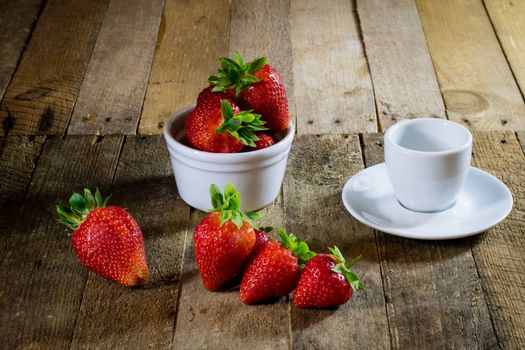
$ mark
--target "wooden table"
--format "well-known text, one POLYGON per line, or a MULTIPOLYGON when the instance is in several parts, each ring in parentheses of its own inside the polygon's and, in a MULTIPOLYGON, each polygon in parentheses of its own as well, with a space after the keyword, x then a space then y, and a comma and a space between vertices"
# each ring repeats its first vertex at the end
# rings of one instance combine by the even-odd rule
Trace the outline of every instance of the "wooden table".
POLYGON ((239 0, 190 1, 176 0, 1 0, 0 7, 0 161, 0 343, 3 349, 76 349, 81 348, 166 349, 362 349, 525 348, 525 102, 525 0, 332 0, 259 1, 239 0), (192 229, 204 214, 187 206, 178 195, 161 132, 164 120, 175 110, 194 102, 209 75, 217 69, 218 58, 236 50, 248 58, 266 55, 284 77, 297 133, 280 197, 262 212, 268 225, 281 225, 309 241, 316 251, 336 243, 347 256, 363 255, 363 260, 356 268, 367 288, 337 310, 299 310, 284 298, 275 303, 249 307, 239 303, 237 290, 209 293, 201 285, 192 248, 192 229), (371 229, 355 221, 342 207, 340 193, 345 180, 363 168, 382 161, 382 132, 399 119, 431 115, 467 125, 474 133, 473 164, 501 178, 510 188, 515 199, 513 212, 503 223, 475 237, 443 242, 419 241, 397 238, 371 229), (153 281, 146 288, 123 288, 87 271, 77 261, 71 249, 67 229, 55 220, 53 206, 87 185, 113 194, 113 203, 127 207, 142 226, 153 281))

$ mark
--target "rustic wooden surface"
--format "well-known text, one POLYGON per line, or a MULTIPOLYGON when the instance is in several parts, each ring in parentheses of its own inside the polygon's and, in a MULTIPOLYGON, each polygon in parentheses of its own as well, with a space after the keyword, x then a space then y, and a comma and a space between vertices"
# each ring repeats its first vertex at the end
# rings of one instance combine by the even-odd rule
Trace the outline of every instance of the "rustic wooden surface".
POLYGON ((525 6, 522 0, 369 0, 342 1, 284 0, 153 1, 0 0, 0 240, 0 342, 5 349, 400 349, 525 349, 525 189, 525 63, 525 6), (367 285, 348 304, 332 310, 302 310, 294 307, 290 297, 252 307, 239 302, 236 281, 222 292, 210 293, 202 287, 193 252, 193 228, 204 214, 188 206, 179 198, 162 134, 163 121, 176 110, 192 103, 218 65, 218 58, 238 51, 248 59, 266 55, 283 76, 297 132, 280 195, 274 203, 261 211, 267 226, 282 227, 307 240, 319 252, 336 243, 347 256, 364 256, 355 269, 367 285), (398 119, 429 115, 454 120, 467 126, 474 132, 473 164, 505 181, 514 196, 514 209, 504 222, 477 236, 444 242, 419 241, 397 238, 361 225, 345 211, 339 195, 346 180, 365 167, 383 162, 382 132, 398 119), (55 221, 53 207, 87 185, 113 193, 113 202, 129 209, 142 226, 153 281, 142 288, 123 288, 88 271, 78 263, 70 247, 68 230, 55 221))

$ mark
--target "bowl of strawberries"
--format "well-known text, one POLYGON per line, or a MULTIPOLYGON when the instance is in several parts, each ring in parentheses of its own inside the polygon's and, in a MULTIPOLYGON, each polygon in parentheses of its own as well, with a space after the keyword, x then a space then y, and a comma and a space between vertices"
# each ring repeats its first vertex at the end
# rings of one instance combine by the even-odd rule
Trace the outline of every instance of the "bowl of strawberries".
POLYGON ((185 202, 195 208, 202 210, 210 210, 209 189, 212 183, 223 187, 230 183, 235 186, 243 199, 242 209, 249 211, 257 210, 273 202, 279 193, 295 131, 288 112, 288 102, 282 78, 263 56, 246 64, 237 53, 235 59, 221 58, 221 68, 215 76, 209 77, 208 81, 210 85, 200 92, 195 105, 191 105, 176 112, 165 122, 164 133, 173 168, 178 191, 185 202))

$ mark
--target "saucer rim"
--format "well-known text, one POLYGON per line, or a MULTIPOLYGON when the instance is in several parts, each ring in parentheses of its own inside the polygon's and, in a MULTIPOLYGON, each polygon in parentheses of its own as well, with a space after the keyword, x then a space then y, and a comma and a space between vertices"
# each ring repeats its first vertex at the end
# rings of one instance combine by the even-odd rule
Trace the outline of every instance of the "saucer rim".
MULTIPOLYGON (((459 239, 478 234, 491 228, 503 221, 508 216, 512 210, 514 205, 514 199, 512 193, 506 184, 493 175, 474 166, 469 166, 469 171, 474 171, 482 173, 482 175, 488 177, 504 189, 508 196, 510 205, 506 211, 496 219, 479 229, 468 230, 457 234, 444 232, 442 235, 425 237, 425 233, 418 233, 418 234, 401 229, 397 229, 378 225, 368 220, 363 216, 356 212, 345 197, 345 192, 352 191, 349 187, 352 180, 364 172, 374 168, 384 168, 386 173, 386 166, 384 162, 363 169, 349 178, 343 187, 341 195, 344 207, 350 215, 363 224, 381 232, 401 237, 420 240, 440 240, 459 239)), ((425 213, 425 215, 441 215, 443 212, 437 213, 425 213)))

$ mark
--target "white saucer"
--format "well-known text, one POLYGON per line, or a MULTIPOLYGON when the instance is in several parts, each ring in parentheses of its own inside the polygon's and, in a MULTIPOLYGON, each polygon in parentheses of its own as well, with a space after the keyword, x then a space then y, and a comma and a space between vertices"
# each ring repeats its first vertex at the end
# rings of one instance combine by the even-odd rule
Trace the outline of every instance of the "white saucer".
POLYGON ((345 184, 342 194, 344 205, 351 215, 361 222, 380 231, 403 237, 417 239, 438 240, 464 237, 482 232, 502 221, 511 211, 513 203, 511 192, 502 182, 495 177, 474 167, 470 167, 468 177, 455 205, 451 208, 442 212, 434 213, 421 213, 412 211, 405 208, 395 198, 386 170, 386 165, 382 163, 363 170, 354 176, 345 184))

